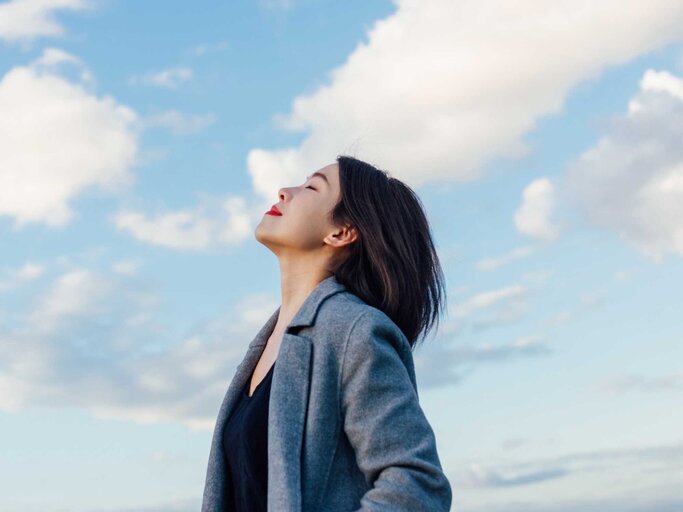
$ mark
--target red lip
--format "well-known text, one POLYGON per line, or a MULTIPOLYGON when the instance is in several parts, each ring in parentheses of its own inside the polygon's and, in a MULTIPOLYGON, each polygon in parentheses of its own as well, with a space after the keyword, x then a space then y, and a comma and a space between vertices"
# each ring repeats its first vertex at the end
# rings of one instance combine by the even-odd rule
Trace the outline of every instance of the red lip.
POLYGON ((265 212, 265 214, 280 216, 282 216, 282 213, 277 209, 276 205, 273 205, 269 211, 265 212))

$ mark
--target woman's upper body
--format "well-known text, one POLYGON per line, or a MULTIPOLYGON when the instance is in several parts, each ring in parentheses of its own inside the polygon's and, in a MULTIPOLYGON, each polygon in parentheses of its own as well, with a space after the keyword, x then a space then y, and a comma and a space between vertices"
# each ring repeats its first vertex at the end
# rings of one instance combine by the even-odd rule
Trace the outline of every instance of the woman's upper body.
MULTIPOLYGON (((271 380, 267 435, 268 476, 267 509, 278 512, 393 511, 449 511, 452 499, 451 487, 442 469, 437 451, 435 435, 419 403, 411 347, 403 332, 382 311, 367 304, 348 290, 333 275, 317 285, 299 308, 283 334, 271 380)), ((228 511, 231 497, 222 443, 225 425, 261 356, 278 318, 279 306, 252 341, 229 386, 219 411, 211 446, 203 496, 202 512, 228 511)))
POLYGON ((278 189, 279 202, 272 206, 255 229, 256 239, 277 255, 281 277, 281 303, 251 343, 228 388, 215 425, 203 497, 202 512, 228 510, 234 494, 221 445, 227 420, 236 409, 240 392, 250 379, 258 383, 277 358, 272 374, 267 423, 267 508, 275 512, 304 511, 449 511, 452 490, 439 462, 434 434, 419 404, 412 352, 420 333, 426 333, 438 317, 444 280, 424 210, 415 192, 401 181, 367 163, 351 157, 339 156, 337 162, 312 173, 303 184, 278 189))

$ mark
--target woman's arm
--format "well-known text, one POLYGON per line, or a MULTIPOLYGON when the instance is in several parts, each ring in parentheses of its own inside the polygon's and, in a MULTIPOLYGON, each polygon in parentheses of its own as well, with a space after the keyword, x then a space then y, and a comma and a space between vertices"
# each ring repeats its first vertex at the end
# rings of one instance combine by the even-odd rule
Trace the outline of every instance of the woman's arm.
POLYGON ((360 511, 412 511, 448 512, 451 506, 452 496, 451 486, 442 470, 437 452, 434 433, 418 401, 418 396, 414 381, 414 367, 409 343, 398 326, 379 310, 371 309, 361 314, 350 329, 342 364, 341 404, 344 429, 355 451, 357 463, 365 475, 367 483, 374 486, 362 498, 360 511))

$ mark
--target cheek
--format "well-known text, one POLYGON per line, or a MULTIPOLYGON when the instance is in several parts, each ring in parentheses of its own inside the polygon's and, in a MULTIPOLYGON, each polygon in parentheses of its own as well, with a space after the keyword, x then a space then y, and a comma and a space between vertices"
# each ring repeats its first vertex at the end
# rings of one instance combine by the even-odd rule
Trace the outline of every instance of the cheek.
POLYGON ((288 238, 292 246, 296 246, 300 248, 319 248, 325 232, 326 225, 318 211, 305 214, 304 212, 289 219, 285 229, 288 238))

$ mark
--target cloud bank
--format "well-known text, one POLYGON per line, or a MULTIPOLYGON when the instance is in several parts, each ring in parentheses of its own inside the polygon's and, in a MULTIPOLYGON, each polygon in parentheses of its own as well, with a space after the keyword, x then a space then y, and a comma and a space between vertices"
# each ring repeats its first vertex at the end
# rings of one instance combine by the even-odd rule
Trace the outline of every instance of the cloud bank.
POLYGON ((539 117, 559 113, 570 90, 579 83, 598 76, 601 71, 683 38, 683 3, 658 0, 645 3, 632 0, 538 2, 534 0, 506 1, 396 0, 396 13, 375 23, 364 42, 358 44, 345 63, 329 73, 328 84, 294 99, 289 113, 275 117, 276 124, 284 130, 307 133, 300 145, 273 149, 253 148, 248 154, 247 163, 255 191, 266 198, 275 198, 278 187, 298 180, 309 171, 331 162, 339 152, 348 152, 376 164, 414 186, 433 181, 463 181, 478 178, 486 164, 496 158, 520 158, 532 151, 522 137, 533 129, 539 117))

